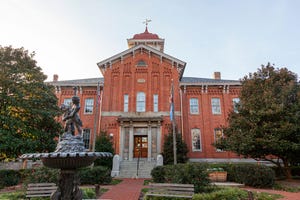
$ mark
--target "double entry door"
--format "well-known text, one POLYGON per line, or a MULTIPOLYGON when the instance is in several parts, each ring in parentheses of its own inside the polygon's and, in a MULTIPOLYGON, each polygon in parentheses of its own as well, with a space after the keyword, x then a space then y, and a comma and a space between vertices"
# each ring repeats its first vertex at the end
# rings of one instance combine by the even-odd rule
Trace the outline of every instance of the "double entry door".
POLYGON ((139 158, 137 157, 143 158, 147 158, 148 154, 148 138, 147 136, 143 136, 137 135, 139 136, 134 136, 134 158, 139 158))

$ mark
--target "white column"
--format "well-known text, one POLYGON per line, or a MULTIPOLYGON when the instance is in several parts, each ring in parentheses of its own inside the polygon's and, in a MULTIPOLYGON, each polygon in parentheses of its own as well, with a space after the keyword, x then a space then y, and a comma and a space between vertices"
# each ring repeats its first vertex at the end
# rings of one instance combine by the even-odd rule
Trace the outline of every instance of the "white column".
POLYGON ((120 134, 120 144, 119 142, 120 146, 120 153, 119 151, 120 156, 120 160, 122 160, 125 158, 123 157, 124 147, 125 135, 123 123, 121 121, 120 134))
POLYGON ((160 154, 161 154, 161 124, 159 120, 157 128, 157 155, 160 154))
POLYGON ((152 148, 152 141, 151 126, 151 122, 149 122, 148 127, 148 161, 151 161, 152 154, 151 156, 152 148))
POLYGON ((133 145, 134 141, 132 140, 134 140, 133 131, 133 126, 131 121, 130 123, 129 138, 129 161, 132 161, 133 159, 133 145))

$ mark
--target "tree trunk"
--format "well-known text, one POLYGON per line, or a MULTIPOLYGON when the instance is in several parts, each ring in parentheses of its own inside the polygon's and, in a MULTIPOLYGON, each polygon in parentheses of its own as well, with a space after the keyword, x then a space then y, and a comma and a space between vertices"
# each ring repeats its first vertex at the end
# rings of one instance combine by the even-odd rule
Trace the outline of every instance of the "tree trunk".
POLYGON ((289 165, 289 162, 287 160, 283 159, 284 169, 284 170, 286 177, 287 180, 291 180, 292 178, 291 169, 289 165))

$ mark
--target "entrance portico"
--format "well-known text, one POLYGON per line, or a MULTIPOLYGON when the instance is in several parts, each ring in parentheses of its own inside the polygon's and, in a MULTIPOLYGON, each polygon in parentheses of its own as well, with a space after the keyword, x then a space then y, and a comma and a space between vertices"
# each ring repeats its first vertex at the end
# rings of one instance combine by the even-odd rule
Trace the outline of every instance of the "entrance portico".
POLYGON ((162 117, 125 117, 121 116, 117 119, 120 123, 120 160, 127 160, 131 161, 135 158, 145 158, 149 161, 155 160, 157 155, 161 153, 161 125, 162 117))

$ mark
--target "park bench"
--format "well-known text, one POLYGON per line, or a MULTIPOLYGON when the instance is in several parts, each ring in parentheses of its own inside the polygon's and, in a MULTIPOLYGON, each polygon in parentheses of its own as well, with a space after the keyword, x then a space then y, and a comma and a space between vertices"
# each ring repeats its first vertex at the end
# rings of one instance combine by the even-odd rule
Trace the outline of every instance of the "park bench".
POLYGON ((149 191, 144 195, 146 196, 169 197, 185 198, 192 199, 194 192, 194 185, 192 184, 182 184, 164 183, 150 183, 149 186, 149 191))
POLYGON ((57 187, 55 183, 31 183, 29 184, 28 184, 26 192, 26 198, 41 197, 50 197, 52 193, 56 191, 57 189, 57 187))

